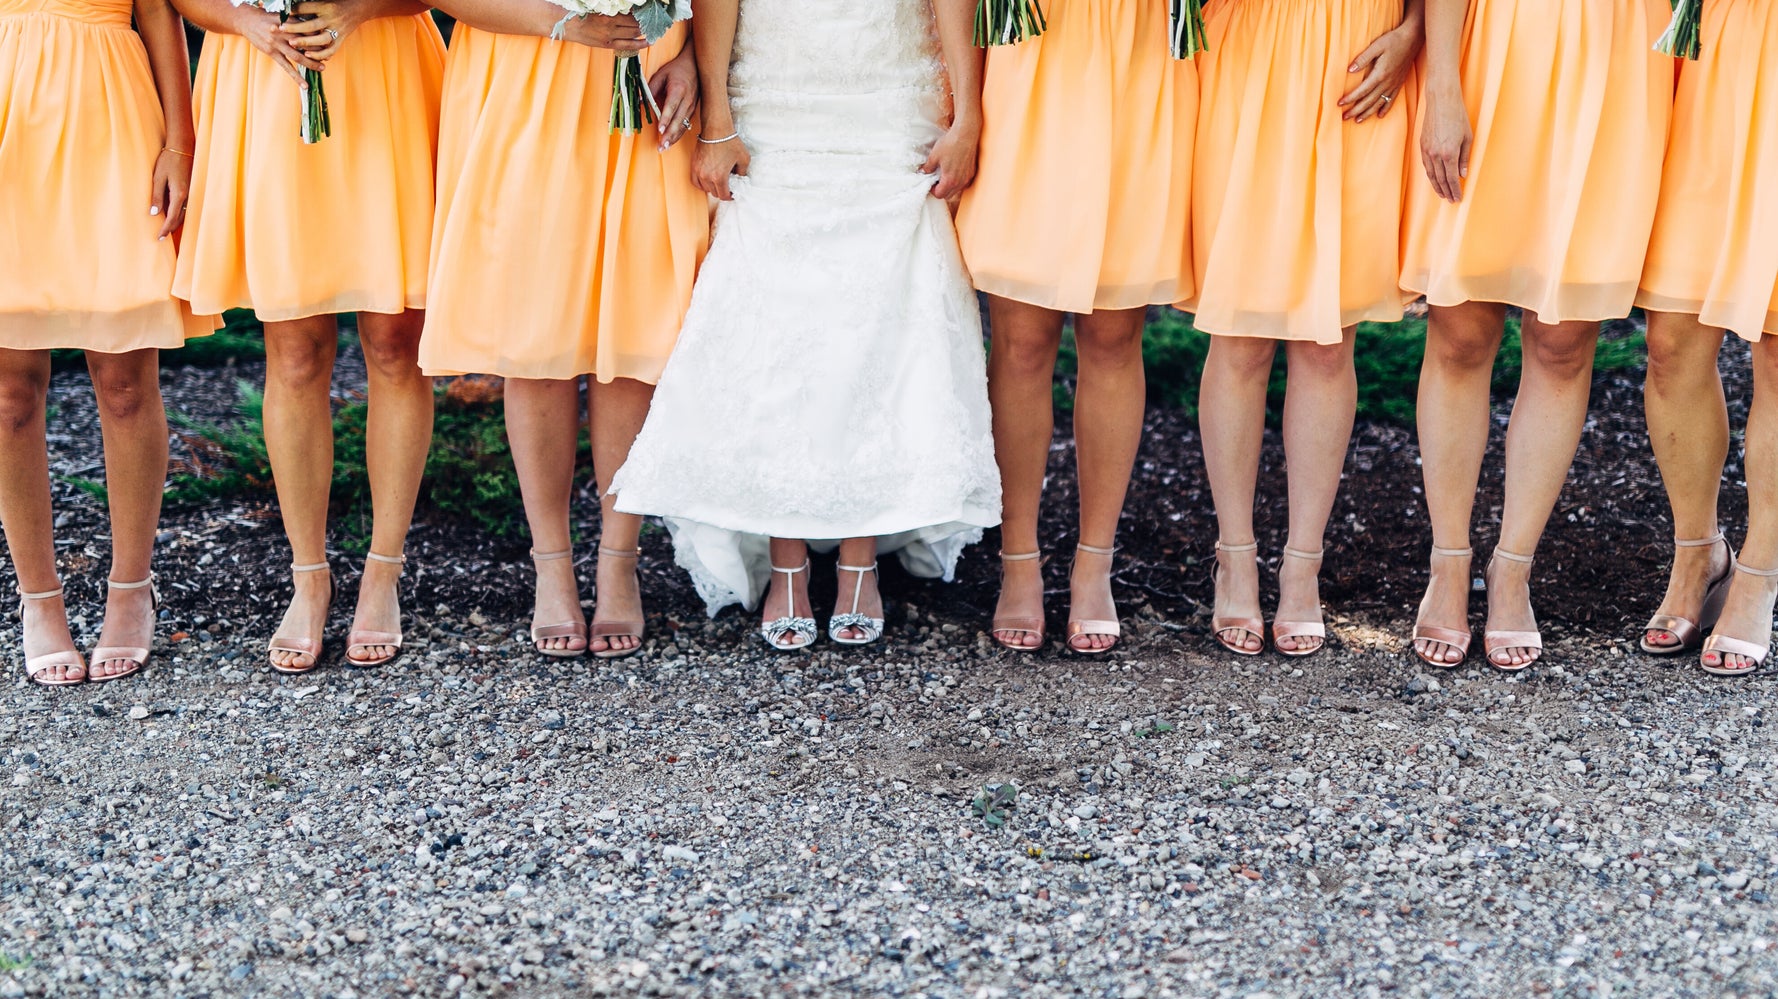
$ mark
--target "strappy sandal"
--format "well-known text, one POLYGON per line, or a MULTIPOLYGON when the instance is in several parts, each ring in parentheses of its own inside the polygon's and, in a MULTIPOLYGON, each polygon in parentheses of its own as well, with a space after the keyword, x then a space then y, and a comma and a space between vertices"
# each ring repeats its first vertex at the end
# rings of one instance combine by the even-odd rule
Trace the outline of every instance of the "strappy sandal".
POLYGON ((771 573, 786 575, 790 580, 788 613, 762 625, 759 633, 769 646, 779 651, 794 652, 808 650, 814 642, 818 632, 817 623, 812 617, 800 617, 796 615, 794 587, 796 574, 808 571, 810 564, 806 559, 802 565, 793 569, 787 569, 771 566, 771 573), (783 637, 787 633, 799 640, 787 643, 783 637))
MULTIPOLYGON (((118 662, 131 663, 130 668, 123 672, 100 676, 89 669, 89 679, 96 683, 112 681, 135 675, 143 670, 151 657, 150 648, 126 647, 102 647, 94 650, 88 660, 95 666, 101 663, 118 662)), ((146 579, 133 583, 121 583, 107 579, 108 589, 129 591, 148 588, 150 592, 151 608, 151 623, 160 606, 160 595, 155 585, 156 577, 152 572, 146 579)))
MULTIPOLYGON (((1299 658, 1316 654, 1325 648, 1327 632, 1324 622, 1288 622, 1276 619, 1272 625, 1273 647, 1282 655, 1299 658), (1281 639, 1304 639, 1315 639, 1316 643, 1306 648, 1286 649, 1281 643, 1281 639)), ((1282 550, 1284 556, 1319 563, 1324 558, 1324 549, 1313 553, 1306 552, 1286 546, 1282 550)))
MULTIPOLYGON (((1223 618, 1213 616, 1211 622, 1212 633, 1216 642, 1230 652, 1244 656, 1257 656, 1264 650, 1264 623, 1258 617, 1238 618, 1223 618), (1223 636, 1231 633, 1239 633, 1251 635, 1259 641, 1260 648, 1248 649, 1234 643, 1223 636)), ((1258 553, 1257 541, 1241 545, 1227 545, 1219 541, 1214 548, 1219 555, 1213 564, 1211 575, 1213 586, 1220 588, 1221 565, 1220 554, 1258 553)))
MULTIPOLYGON (((1751 674, 1759 670, 1770 653, 1771 645, 1769 628, 1766 644, 1750 642, 1717 633, 1713 633, 1703 644, 1703 651, 1700 657, 1700 666, 1705 672, 1718 676, 1742 676, 1751 674), (1742 669, 1731 669, 1726 667, 1727 655, 1741 656, 1751 660, 1752 665, 1742 669), (1715 664, 1708 661, 1713 654, 1716 658, 1715 664)), ((1764 579, 1778 578, 1778 569, 1754 569, 1736 561, 1735 572, 1764 579)), ((1768 622, 1771 615, 1766 615, 1768 622)))
MULTIPOLYGON (((89 671, 77 650, 67 650, 26 658, 24 664, 28 680, 37 685, 49 687, 72 686, 87 682, 89 671), (81 670, 80 679, 47 680, 39 678, 41 674, 58 667, 81 670)), ((63 587, 58 586, 55 590, 33 593, 18 589, 21 600, 21 630, 25 602, 61 599, 65 592, 63 587)))
MULTIPOLYGON (((1651 655, 1668 656, 1684 653, 1701 645, 1704 632, 1713 627, 1720 615, 1727 598, 1729 587, 1735 574, 1736 552, 1728 545, 1729 567, 1719 576, 1708 583, 1699 618, 1695 621, 1673 615, 1655 614, 1644 627, 1639 646, 1642 651, 1651 655), (1673 636, 1676 644, 1659 644, 1650 642, 1650 634, 1662 631, 1673 636)), ((1702 539, 1674 539, 1675 548, 1692 548, 1713 547, 1720 543, 1727 546, 1725 535, 1719 530, 1713 537, 1702 539)))
MULTIPOLYGON (((400 656, 403 642, 402 631, 388 632, 355 629, 349 633, 346 661, 349 665, 358 668, 371 668, 383 666, 400 656), (372 647, 389 647, 396 650, 387 655, 375 658, 354 656, 354 650, 372 647)), ((405 567, 405 556, 384 556, 368 551, 365 560, 401 567, 405 567)))
MULTIPOLYGON (((1072 617, 1073 610, 1071 605, 1070 617, 1066 627, 1066 647, 1075 654, 1092 656, 1105 654, 1115 649, 1121 636, 1121 623, 1116 620, 1077 620, 1072 617), (1110 637, 1113 643, 1102 648, 1081 648, 1075 644, 1075 640, 1084 637, 1110 637)), ((1105 548, 1077 544, 1076 551, 1113 558, 1117 551, 1117 547, 1105 548)), ((1107 572, 1108 583, 1111 574, 1109 568, 1107 572)))
MULTIPOLYGON (((1414 652, 1416 656, 1429 665, 1449 669, 1459 666, 1466 659, 1473 637, 1473 632, 1467 627, 1461 630, 1432 626, 1424 624, 1426 597, 1423 598, 1413 631, 1414 652), (1424 654, 1419 647, 1421 642, 1429 642, 1455 649, 1459 654, 1455 661, 1446 661, 1424 654)), ((1474 554, 1472 548, 1454 549, 1435 546, 1431 548, 1432 558, 1459 558, 1472 559, 1474 554)))
MULTIPOLYGON (((1484 654, 1490 665, 1497 669, 1508 672, 1521 672, 1540 659, 1543 645, 1540 631, 1500 631, 1484 630, 1484 654), (1533 653, 1523 664, 1502 664, 1494 659, 1494 653, 1515 648, 1529 650, 1533 653)), ((1497 548, 1494 550, 1492 558, 1528 565, 1534 564, 1534 557, 1522 555, 1497 548)))
MULTIPOLYGON (((587 651, 588 627, 583 619, 577 622, 564 622, 541 626, 533 624, 530 629, 530 637, 536 652, 547 657, 568 659, 584 657, 587 651), (544 648, 543 642, 557 639, 568 639, 577 640, 581 643, 579 648, 544 648)), ((572 549, 546 553, 538 553, 533 549, 530 553, 534 563, 572 558, 572 549)))
MULTIPOLYGON (((591 638, 605 638, 609 647, 609 639, 615 637, 634 637, 637 644, 627 649, 613 649, 591 652, 595 658, 606 660, 622 659, 638 654, 642 648, 642 642, 645 632, 645 624, 642 620, 600 622, 596 613, 591 629, 591 638)), ((597 551, 601 557, 635 560, 639 558, 639 549, 623 551, 600 546, 597 551)))
POLYGON ((829 622, 828 634, 831 640, 841 645, 862 646, 872 644, 883 636, 885 621, 880 617, 871 617, 859 612, 864 574, 876 574, 878 569, 877 563, 874 559, 872 565, 864 567, 843 565, 836 565, 837 571, 854 572, 857 576, 851 612, 833 614, 829 622), (840 632, 849 629, 863 632, 864 637, 848 639, 840 637, 840 632))
MULTIPOLYGON (((1036 616, 1009 616, 992 618, 990 626, 990 636, 1000 646, 1011 651, 1027 653, 1037 652, 1043 647, 1046 637, 1044 618, 1041 613, 1036 616), (1014 644, 1001 639, 998 635, 1006 632, 1035 635, 1038 640, 1030 646, 1014 644)), ((1011 554, 1001 551, 999 557, 1003 563, 1002 584, 1004 588, 1004 563, 1012 562, 1039 561, 1040 575, 1043 559, 1041 551, 1021 554, 1011 554)))
MULTIPOLYGON (((304 675, 318 666, 324 646, 322 638, 306 639, 280 638, 275 636, 268 642, 267 652, 282 652, 308 657, 308 664, 300 667, 282 665, 268 656, 268 663, 274 671, 287 675, 304 675)), ((324 562, 308 565, 291 565, 292 574, 302 573, 329 572, 329 594, 327 605, 330 610, 334 592, 329 563, 324 562)))

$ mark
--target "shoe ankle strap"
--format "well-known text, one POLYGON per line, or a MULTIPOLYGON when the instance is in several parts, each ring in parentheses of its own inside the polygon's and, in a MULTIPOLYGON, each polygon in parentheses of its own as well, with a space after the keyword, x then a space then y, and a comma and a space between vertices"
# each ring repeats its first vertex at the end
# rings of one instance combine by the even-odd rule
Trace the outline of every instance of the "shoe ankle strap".
POLYGON ((1004 562, 1015 562, 1036 560, 1042 557, 1042 551, 1034 551, 1029 553, 1015 554, 1009 554, 1003 550, 998 553, 1000 559, 1004 562))
POLYGON ((322 562, 308 565, 298 564, 292 564, 291 569, 292 573, 306 573, 330 571, 330 564, 324 561, 322 562))
POLYGON ((810 569, 810 563, 807 559, 800 566, 793 568, 782 568, 775 565, 770 566, 771 572, 792 576, 810 569))
POLYGON ((1778 568, 1768 569, 1759 569, 1748 566, 1737 560, 1736 567, 1738 571, 1751 576, 1766 578, 1778 578, 1778 568))
POLYGON ((847 571, 861 574, 873 572, 877 571, 878 567, 877 563, 874 559, 871 564, 867 566, 856 566, 840 564, 836 564, 836 570, 841 571, 847 571))
POLYGON ((1676 537, 1673 542, 1677 548, 1689 548, 1712 547, 1727 540, 1720 528, 1712 536, 1699 539, 1681 539, 1676 537))
POLYGON ((146 578, 137 582, 125 583, 107 579, 107 586, 113 590, 136 590, 151 587, 156 580, 155 574, 151 572, 146 578))
POLYGON ((1474 549, 1469 547, 1461 548, 1445 548, 1435 545, 1431 546, 1431 552, 1434 557, 1457 558, 1472 558, 1474 554, 1474 549))
POLYGON ((600 545, 597 549, 598 553, 602 556, 617 558, 626 558, 635 559, 639 558, 639 548, 627 550, 619 550, 600 545))
POLYGON ((1258 551, 1257 541, 1236 545, 1230 545, 1219 541, 1215 543, 1215 551, 1233 554, 1238 554, 1258 551))
POLYGON ((365 556, 365 560, 387 564, 401 566, 405 565, 405 555, 389 556, 380 555, 374 552, 367 552, 365 556))
POLYGON ((1494 558, 1498 558, 1517 563, 1529 565, 1535 562, 1535 555, 1524 555, 1496 547, 1492 554, 1494 558))
POLYGON ((554 552, 542 553, 534 549, 530 549, 530 557, 536 562, 551 561, 564 559, 572 557, 573 553, 572 548, 554 552))
POLYGON ((42 601, 60 598, 65 595, 65 587, 59 586, 52 591, 28 592, 21 587, 17 587, 17 592, 22 599, 30 601, 42 601))
POLYGON ((1289 556, 1308 561, 1318 561, 1324 558, 1325 549, 1319 549, 1313 552, 1309 552, 1302 550, 1293 548, 1289 546, 1285 546, 1282 550, 1283 554, 1289 556))
POLYGON ((1117 546, 1105 548, 1080 543, 1076 545, 1077 551, 1084 552, 1091 554, 1109 557, 1115 556, 1118 550, 1117 546))

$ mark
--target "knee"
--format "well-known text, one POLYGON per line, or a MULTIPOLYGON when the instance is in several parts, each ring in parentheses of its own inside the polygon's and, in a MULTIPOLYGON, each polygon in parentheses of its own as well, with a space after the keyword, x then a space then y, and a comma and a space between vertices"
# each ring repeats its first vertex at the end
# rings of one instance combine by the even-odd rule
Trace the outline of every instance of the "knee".
POLYGON ((1425 348, 1426 362, 1447 369, 1463 370, 1492 369, 1499 348, 1500 338, 1494 331, 1470 327, 1454 329, 1429 329, 1425 348))
POLYGON ((1108 364, 1141 364, 1145 325, 1139 317, 1124 322, 1120 316, 1117 322, 1102 322, 1086 319, 1076 321, 1076 343, 1078 352, 1085 363, 1108 364))
POLYGON ((1355 379, 1353 352, 1343 344, 1325 345, 1310 343, 1297 343, 1291 345, 1288 356, 1290 378, 1307 378, 1321 383, 1355 379))
POLYGON ((127 368, 109 365, 92 367, 91 372, 95 396, 103 419, 130 420, 159 402, 158 369, 153 366, 131 366, 127 368))
POLYGON ((421 326, 416 323, 395 325, 391 328, 361 328, 360 345, 367 367, 385 378, 411 378, 419 375, 418 354, 421 326))
POLYGON ((1769 387, 1773 390, 1778 390, 1778 334, 1767 334, 1756 343, 1751 353, 1756 385, 1769 387))
POLYGON ((1595 332, 1562 333, 1526 337, 1523 343, 1524 362, 1527 367, 1534 366, 1553 377, 1566 380, 1590 376, 1598 340, 1595 332))
POLYGON ((304 338, 282 346, 268 358, 267 380, 289 391, 300 392, 319 389, 325 391, 331 384, 334 361, 334 353, 330 345, 304 338))
POLYGON ((1260 338, 1212 336, 1205 368, 1205 378, 1210 379, 1222 378, 1237 381, 1269 380, 1277 349, 1274 341, 1260 338))
POLYGON ((1018 377, 1050 378, 1054 373, 1059 347, 1059 338, 1027 334, 997 333, 992 338, 990 347, 995 367, 998 371, 1018 377))
POLYGON ((47 390, 47 381, 30 374, 16 373, 0 374, 0 429, 9 434, 17 434, 43 418, 45 413, 47 390))

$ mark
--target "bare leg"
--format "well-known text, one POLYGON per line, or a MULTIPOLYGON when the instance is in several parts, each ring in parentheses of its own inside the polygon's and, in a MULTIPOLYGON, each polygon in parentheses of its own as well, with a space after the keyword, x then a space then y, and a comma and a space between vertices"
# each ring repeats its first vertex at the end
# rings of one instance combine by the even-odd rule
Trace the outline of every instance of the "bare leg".
MULTIPOLYGON (((1142 349, 1146 309, 1097 312, 1077 317, 1075 326, 1079 365, 1075 398, 1074 431, 1080 492, 1080 544, 1105 549, 1115 546, 1117 529, 1142 434, 1146 387, 1142 349)), ((1117 611, 1110 584, 1112 557, 1077 550, 1071 574, 1070 620, 1116 620, 1117 611)), ((1117 643, 1113 635, 1085 634, 1070 639, 1070 646, 1079 651, 1103 651, 1117 643)))
MULTIPOLYGON (((548 554, 572 549, 570 510, 580 418, 578 380, 508 379, 505 388, 505 417, 534 552, 548 554)), ((533 622, 549 625, 584 621, 572 559, 555 559, 536 563, 537 583, 534 605, 533 622)), ((582 651, 588 646, 584 637, 540 639, 540 648, 559 651, 582 651)))
MULTIPOLYGON (((51 492, 46 439, 46 406, 50 372, 49 351, 24 351, 0 348, 0 466, 7 470, 0 478, 0 516, 20 590, 39 593, 54 591, 60 586, 55 559, 51 492)), ((77 651, 68 626, 63 600, 24 600, 22 607, 23 654, 28 659, 57 652, 77 651)), ((50 681, 80 681, 87 675, 83 668, 54 666, 39 675, 50 681)))
MULTIPOLYGON (((1778 336, 1767 334, 1753 347, 1754 391, 1745 437, 1745 468, 1748 487, 1749 524, 1740 558, 1747 567, 1763 570, 1778 569, 1778 336)), ((1778 592, 1778 579, 1737 572, 1714 633, 1759 645, 1771 642, 1775 596, 1778 592)), ((1736 654, 1705 653, 1704 663, 1732 670, 1752 671, 1757 665, 1750 657, 1736 654)))
MULTIPOLYGON (((159 351, 151 349, 121 354, 88 353, 87 358, 100 414, 105 449, 106 483, 113 543, 109 580, 130 584, 149 578, 152 554, 168 472, 168 426, 159 384, 159 351)), ((105 648, 151 648, 155 621, 151 588, 108 590, 105 618, 97 646, 105 648)), ((124 659, 90 663, 93 677, 104 678, 134 670, 137 665, 124 659)))
MULTIPOLYGON (((1289 520, 1288 549, 1312 554, 1322 550, 1324 534, 1338 491, 1356 413, 1357 387, 1354 359, 1355 328, 1346 328, 1340 344, 1328 346, 1304 342, 1288 343, 1288 385, 1284 411, 1284 444, 1288 470, 1289 520)), ((1318 586, 1319 560, 1289 556, 1281 561, 1279 575, 1280 599, 1275 620, 1293 623, 1319 622, 1322 618, 1318 586)), ((1323 639, 1286 637, 1278 641, 1282 651, 1305 651, 1323 645, 1323 639)))
MULTIPOLYGON (((618 469, 622 467, 649 411, 654 386, 631 379, 618 379, 608 383, 593 383, 590 396, 594 469, 601 500, 601 546, 619 552, 637 551, 643 517, 619 512, 615 508, 616 497, 609 493, 609 486, 618 469)), ((600 555, 596 574, 594 622, 613 621, 642 621, 644 617, 634 558, 607 558, 600 555)), ((622 652, 639 647, 640 635, 593 636, 590 647, 592 652, 622 652)))
MULTIPOLYGON (((360 314, 360 341, 368 373, 366 462, 372 496, 373 528, 370 552, 392 558, 402 555, 431 444, 434 413, 433 380, 422 373, 416 356, 425 313, 414 309, 397 315, 360 314)), ((401 629, 399 588, 402 566, 367 559, 363 571, 353 629, 398 634, 401 629)), ((373 661, 394 657, 398 650, 392 646, 366 645, 347 650, 356 658, 373 661)))
MULTIPOLYGON (((1724 331, 1704 326, 1693 316, 1653 312, 1648 314, 1648 367, 1645 388, 1645 405, 1651 446, 1661 473, 1673 515, 1675 538, 1686 540, 1703 540, 1717 534, 1720 484, 1729 448, 1729 425, 1724 391, 1717 364, 1724 331)), ((1676 547, 1666 593, 1656 614, 1698 621, 1703 608, 1709 583, 1729 569, 1726 544, 1703 547, 1676 547)), ((1681 641, 1669 631, 1654 629, 1644 635, 1650 645, 1676 647, 1681 641)))
MULTIPOLYGON (((883 618, 883 608, 878 581, 878 574, 869 572, 857 573, 841 570, 839 576, 838 598, 835 609, 836 613, 854 612, 853 593, 858 593, 856 612, 872 618, 883 618)), ((877 558, 877 539, 873 537, 843 539, 838 549, 838 565, 864 567, 874 564, 877 558)), ((837 635, 843 640, 862 641, 869 637, 864 629, 856 627, 838 628, 837 635)))
MULTIPOLYGON (((1418 394, 1417 421, 1425 491, 1435 547, 1458 550, 1470 548, 1470 525, 1489 433, 1492 368, 1504 333, 1505 307, 1488 303, 1467 303, 1457 307, 1432 307, 1418 394)), ((1427 589, 1420 606, 1419 624, 1458 631, 1468 631, 1469 559, 1441 558, 1433 560, 1427 589)), ((1415 642, 1416 652, 1438 663, 1457 664, 1463 652, 1449 644, 1423 639, 1415 642)))
MULTIPOLYGON (((808 549, 804 540, 772 538, 770 542, 770 559, 773 567, 788 570, 804 567, 804 571, 772 572, 767 592, 762 604, 762 623, 768 625, 781 619, 793 617, 812 617, 812 611, 808 595, 808 549)), ((790 642, 798 637, 787 629, 777 636, 780 641, 790 642)))
MULTIPOLYGON (((1199 397, 1199 417, 1206 467, 1217 518, 1219 545, 1238 547, 1254 543, 1253 513, 1264 429, 1267 387, 1277 342, 1261 338, 1213 336, 1206 360, 1199 397)), ((1260 618, 1259 572, 1256 558, 1224 557, 1220 550, 1213 613, 1216 618, 1260 618)), ((1238 628, 1219 633, 1218 640, 1255 653, 1263 647, 1263 636, 1238 628)))
MULTIPOLYGON (((1003 489, 1002 549, 1010 556, 1039 551, 1039 512, 1053 430, 1053 382, 1064 317, 1061 313, 992 296, 988 297, 992 338, 988 369, 993 433, 1003 489)), ((995 618, 1043 618, 1043 586, 1040 560, 1003 562, 1003 580, 995 618)), ((995 631, 996 640, 1018 648, 1036 648, 1042 636, 1030 631, 995 631)))
MULTIPOLYGON (((1547 325, 1526 316, 1522 321, 1524 367, 1506 442, 1505 498, 1498 549, 1525 556, 1533 555, 1565 482, 1584 427, 1599 329, 1597 323, 1578 322, 1547 325)), ((1531 565, 1523 562, 1491 559, 1488 573, 1489 631, 1536 631, 1529 586, 1531 565)), ((1540 658, 1537 650, 1528 648, 1497 649, 1491 657, 1496 666, 1523 666, 1540 658)))
MULTIPOLYGON (((330 396, 338 333, 334 317, 322 316, 290 322, 268 323, 265 327, 267 366, 264 405, 264 431, 283 522, 296 565, 325 563, 326 523, 333 468, 333 435, 330 396)), ((294 573, 294 597, 274 637, 319 642, 323 636, 332 595, 331 573, 294 573)), ((298 652, 272 651, 271 662, 284 668, 303 669, 313 665, 313 657, 298 652)))

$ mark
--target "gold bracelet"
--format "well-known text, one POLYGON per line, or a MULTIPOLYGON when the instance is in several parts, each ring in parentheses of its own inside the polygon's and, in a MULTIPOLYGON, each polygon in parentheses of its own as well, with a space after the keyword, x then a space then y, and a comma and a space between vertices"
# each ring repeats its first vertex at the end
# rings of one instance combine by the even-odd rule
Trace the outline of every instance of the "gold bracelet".
POLYGON ((194 154, 163 146, 163 152, 171 153, 195 160, 194 154))

